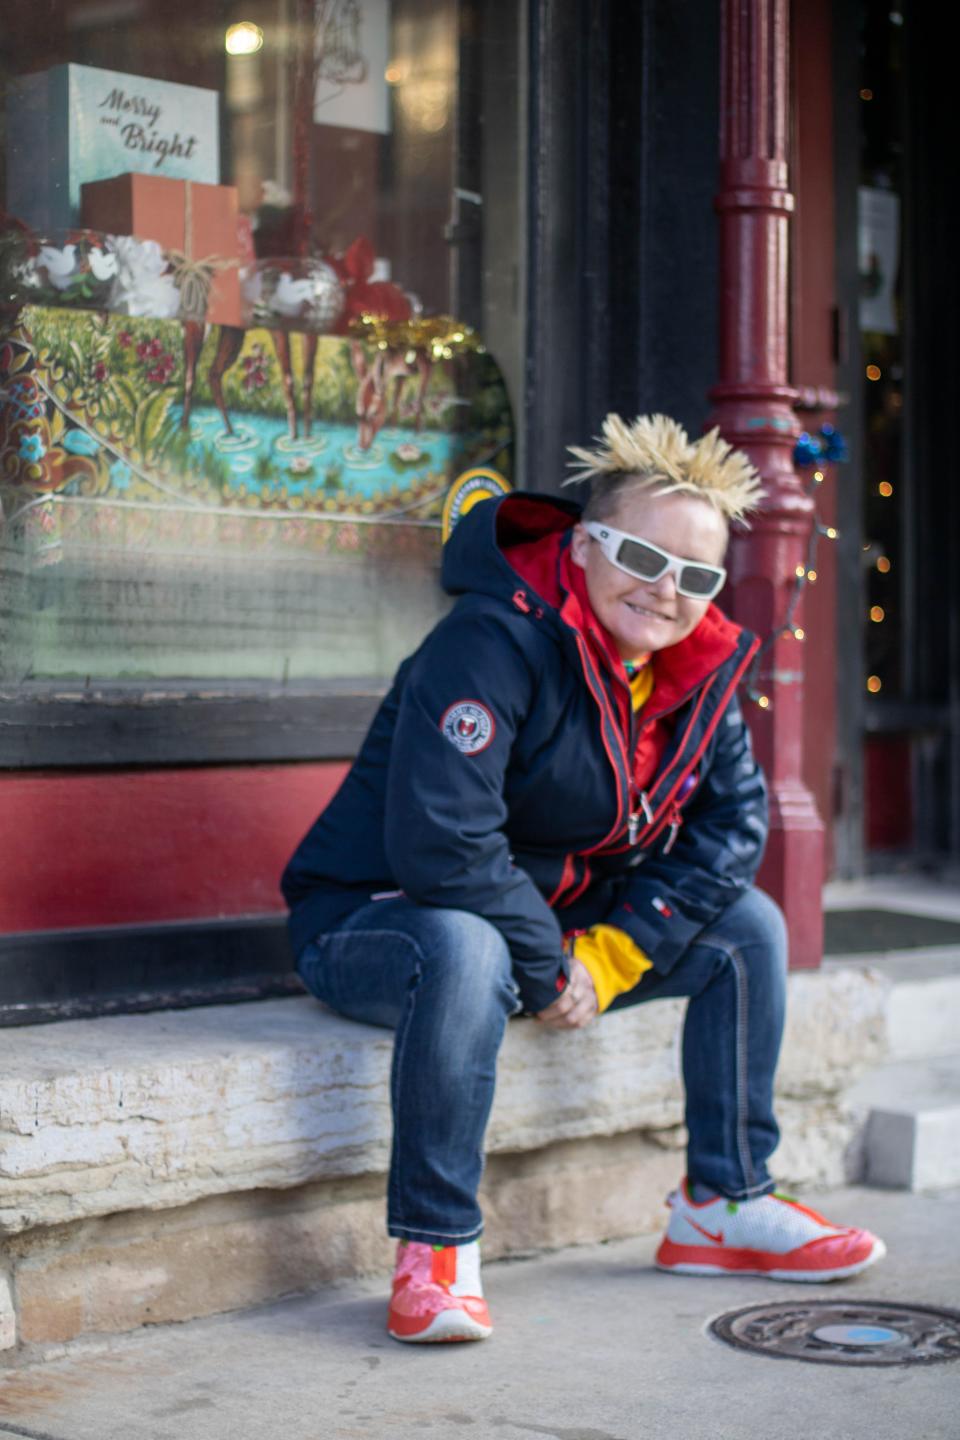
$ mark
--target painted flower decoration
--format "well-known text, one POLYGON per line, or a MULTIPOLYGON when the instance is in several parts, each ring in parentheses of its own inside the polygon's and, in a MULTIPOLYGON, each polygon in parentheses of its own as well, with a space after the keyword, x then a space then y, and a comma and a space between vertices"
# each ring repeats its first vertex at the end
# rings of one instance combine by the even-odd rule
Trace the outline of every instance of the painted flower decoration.
POLYGON ((53 246, 42 246, 37 257, 37 265, 46 271, 49 283, 58 290, 64 290, 72 284, 77 275, 77 244, 69 244, 61 248, 53 246))
POLYGON ((415 444, 408 442, 397 445, 395 453, 400 460, 406 463, 412 463, 421 459, 424 453, 420 447, 415 444))
POLYGON ((268 360, 262 345, 257 344, 252 347, 250 354, 243 358, 244 377, 242 383, 244 389, 248 392, 263 388, 268 382, 268 360))
POLYGON ((310 459, 306 456, 296 456, 291 459, 289 468, 292 473, 298 475, 304 475, 312 472, 313 465, 310 459))
POLYGON ((71 454, 87 456, 94 456, 99 452, 100 446, 98 441, 86 431, 78 427, 67 432, 63 439, 62 444, 64 450, 71 454))
POLYGON ((19 457, 27 463, 39 463, 46 454, 46 448, 40 435, 35 433, 22 436, 19 447, 19 457))
POLYGON ((113 485, 117 490, 124 491, 129 487, 132 477, 129 466, 118 459, 110 468, 110 479, 113 485))
POLYGON ((143 368, 143 376, 149 383, 165 385, 169 384, 177 363, 174 355, 166 350, 163 343, 157 336, 137 343, 135 353, 143 368))

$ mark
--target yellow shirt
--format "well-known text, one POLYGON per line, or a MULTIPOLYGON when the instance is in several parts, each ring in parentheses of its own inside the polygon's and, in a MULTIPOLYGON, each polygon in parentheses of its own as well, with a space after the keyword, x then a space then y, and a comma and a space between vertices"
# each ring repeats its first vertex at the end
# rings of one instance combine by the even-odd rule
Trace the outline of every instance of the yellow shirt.
POLYGON ((627 677, 631 692, 633 711, 639 712, 648 699, 653 689, 654 682, 653 669, 648 656, 644 662, 635 662, 636 668, 628 668, 627 677))
MULTIPOLYGON (((574 940, 573 953, 587 969, 594 983, 600 1011, 605 1011, 616 996, 633 988, 647 970, 652 969, 652 963, 626 932, 616 927, 599 924, 574 940)), ((634 712, 639 711, 648 699, 653 689, 654 679, 650 657, 646 656, 626 668, 634 712)))

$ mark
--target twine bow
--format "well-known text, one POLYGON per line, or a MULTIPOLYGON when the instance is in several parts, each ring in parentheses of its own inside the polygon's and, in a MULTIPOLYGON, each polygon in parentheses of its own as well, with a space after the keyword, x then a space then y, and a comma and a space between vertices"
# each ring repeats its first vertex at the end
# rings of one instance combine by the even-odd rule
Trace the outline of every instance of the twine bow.
POLYGON ((234 267, 240 263, 235 259, 227 259, 214 255, 195 261, 181 251, 167 251, 172 275, 181 295, 180 309, 181 319, 205 321, 211 289, 217 274, 234 267))
POLYGON ((180 312, 182 319, 203 322, 206 317, 211 289, 216 275, 239 265, 237 258, 228 259, 217 255, 194 259, 192 253, 193 207, 192 182, 188 179, 185 183, 184 249, 167 251, 173 278, 181 295, 180 312))

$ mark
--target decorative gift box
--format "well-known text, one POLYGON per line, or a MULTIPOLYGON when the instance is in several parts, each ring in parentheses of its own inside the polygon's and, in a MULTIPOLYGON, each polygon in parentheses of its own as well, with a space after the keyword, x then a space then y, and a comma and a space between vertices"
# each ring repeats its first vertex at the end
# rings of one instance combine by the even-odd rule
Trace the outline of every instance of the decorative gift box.
MULTIPOLYGON (((183 257, 176 280, 182 292, 189 283, 191 272, 202 284, 210 283, 206 317, 211 323, 240 326, 242 321, 239 269, 237 188, 135 174, 128 174, 82 186, 83 225, 99 231, 157 241, 166 252, 183 257)), ((203 318, 199 305, 195 318, 203 318)))
POLYGON ((41 233, 67 228, 79 222, 82 183, 134 171, 167 178, 215 184, 219 181, 218 95, 215 91, 71 64, 12 79, 7 86, 6 144, 7 162, 7 210, 41 233))

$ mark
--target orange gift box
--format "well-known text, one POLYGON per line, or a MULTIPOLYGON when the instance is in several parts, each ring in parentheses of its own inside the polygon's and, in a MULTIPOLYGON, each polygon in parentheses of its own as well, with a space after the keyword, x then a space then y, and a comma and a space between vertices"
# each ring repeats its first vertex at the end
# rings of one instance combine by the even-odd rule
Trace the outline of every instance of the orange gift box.
POLYGON ((166 250, 182 252, 192 262, 210 259, 232 263, 216 272, 211 289, 207 317, 211 323, 241 326, 237 188, 135 173, 128 173, 109 179, 86 183, 81 186, 83 226, 97 231, 157 241, 166 250))

